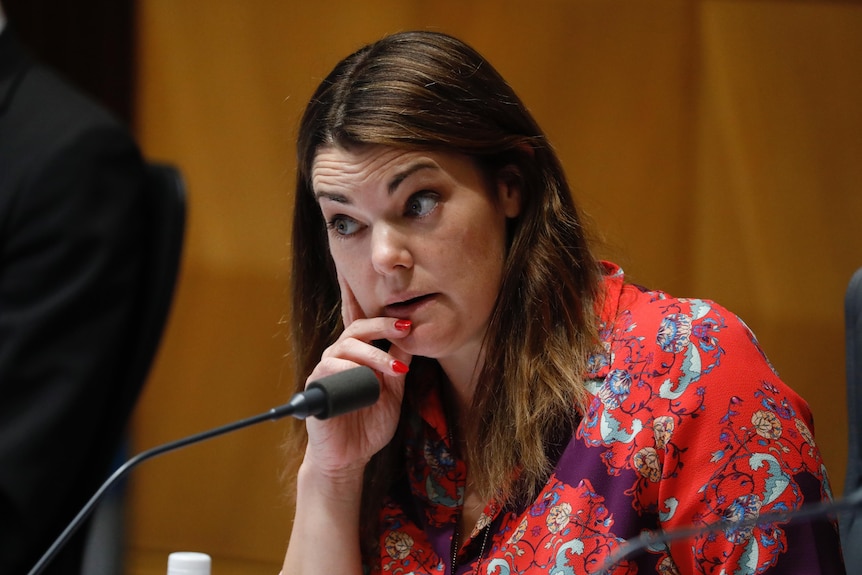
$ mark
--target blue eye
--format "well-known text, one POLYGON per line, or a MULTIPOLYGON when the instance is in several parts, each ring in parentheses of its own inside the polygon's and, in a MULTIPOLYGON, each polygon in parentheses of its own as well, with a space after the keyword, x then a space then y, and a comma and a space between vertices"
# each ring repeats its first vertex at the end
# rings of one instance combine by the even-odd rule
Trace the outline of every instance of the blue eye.
POLYGON ((343 236, 349 236, 358 232, 361 226, 357 221, 346 216, 340 215, 341 216, 336 216, 327 222, 327 229, 334 231, 337 234, 343 236))
POLYGON ((406 215, 417 217, 422 217, 427 215, 435 209, 439 203, 439 195, 433 192, 426 191, 415 194, 408 199, 405 210, 406 215))

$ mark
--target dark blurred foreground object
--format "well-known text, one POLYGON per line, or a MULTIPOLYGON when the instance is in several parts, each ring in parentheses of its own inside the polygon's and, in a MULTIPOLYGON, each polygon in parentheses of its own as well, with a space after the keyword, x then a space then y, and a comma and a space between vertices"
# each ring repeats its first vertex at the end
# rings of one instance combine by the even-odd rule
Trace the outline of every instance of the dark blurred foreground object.
POLYGON ((53 69, 62 77, 104 106, 127 125, 133 125, 134 112, 135 44, 135 0, 3 0, 3 7, 8 20, 12 23, 21 41, 40 61, 53 69))
MULTIPOLYGON (((849 494, 862 486, 862 267, 853 274, 848 285, 845 296, 845 324, 848 425, 849 431, 847 469, 843 493, 849 494)), ((847 514, 840 519, 842 545, 847 569, 847 573, 862 573, 862 514, 847 514)))
MULTIPOLYGON (((120 121, 34 60, 16 36, 15 12, 9 11, 7 26, 0 33, 0 573, 14 575, 27 572, 106 477, 123 438, 128 418, 149 370, 167 316, 179 264, 185 204, 178 172, 170 167, 145 164, 132 137, 120 121)), ((70 575, 79 572, 85 531, 79 532, 45 573, 70 575)), ((43 18, 59 18, 48 9, 43 18)))

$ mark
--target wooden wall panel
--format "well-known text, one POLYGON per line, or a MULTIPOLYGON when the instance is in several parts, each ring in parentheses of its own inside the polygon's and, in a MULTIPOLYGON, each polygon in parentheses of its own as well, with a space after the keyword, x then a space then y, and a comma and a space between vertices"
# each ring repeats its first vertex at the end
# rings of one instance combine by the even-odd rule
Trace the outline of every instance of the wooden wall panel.
POLYGON ((817 439, 826 459, 835 491, 842 492, 845 466, 846 434, 843 303, 844 290, 854 270, 862 265, 862 244, 858 232, 862 215, 862 110, 851 103, 862 101, 862 65, 854 55, 862 52, 862 5, 821 2, 706 2, 702 8, 698 95, 696 176, 691 190, 695 199, 694 260, 689 270, 695 294, 716 299, 740 314, 753 329, 784 380, 806 397, 814 412, 817 439))

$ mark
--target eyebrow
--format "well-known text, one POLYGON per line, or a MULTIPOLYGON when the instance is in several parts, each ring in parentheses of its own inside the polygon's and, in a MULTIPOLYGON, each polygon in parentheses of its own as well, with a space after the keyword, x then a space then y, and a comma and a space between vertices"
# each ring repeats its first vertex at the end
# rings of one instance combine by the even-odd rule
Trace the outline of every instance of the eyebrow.
POLYGON ((439 169, 439 166, 433 162, 425 160, 421 160, 409 166, 403 171, 397 174, 388 185, 388 194, 392 195, 403 181, 415 173, 424 169, 439 169))
MULTIPOLYGON (((440 169, 436 163, 425 160, 421 160, 409 166, 402 171, 396 174, 387 186, 387 192, 390 197, 405 180, 417 172, 426 169, 440 169)), ((350 204, 351 202, 349 198, 343 194, 323 191, 314 191, 314 196, 317 201, 324 199, 344 204, 350 204)))

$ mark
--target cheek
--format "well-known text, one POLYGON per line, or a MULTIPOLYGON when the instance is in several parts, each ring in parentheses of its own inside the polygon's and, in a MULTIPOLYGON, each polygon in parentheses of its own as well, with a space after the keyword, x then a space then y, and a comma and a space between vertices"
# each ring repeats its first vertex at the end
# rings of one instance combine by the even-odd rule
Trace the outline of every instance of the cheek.
POLYGON ((452 280, 454 285, 460 286, 458 290, 465 297, 470 300, 475 312, 486 312, 485 308, 494 302, 500 285, 504 261, 504 239, 495 227, 491 226, 483 228, 462 228, 449 247, 445 258, 446 276, 452 280))
POLYGON ((457 255, 455 259, 466 270, 476 270, 491 271, 502 266, 505 248, 505 229, 495 221, 487 221, 483 226, 465 226, 460 229, 454 243, 458 246, 454 250, 457 255))
MULTIPOLYGON (((346 283, 360 307, 365 314, 369 314, 370 298, 367 292, 372 284, 368 280, 366 269, 369 266, 363 266, 364 259, 343 253, 330 251, 339 279, 340 283, 346 283)), ((346 295, 342 292, 342 299, 346 295)))
POLYGON ((362 260, 367 257, 364 247, 359 245, 357 242, 330 237, 328 246, 329 254, 335 265, 337 271, 341 276, 355 275, 360 266, 359 265, 362 260))

